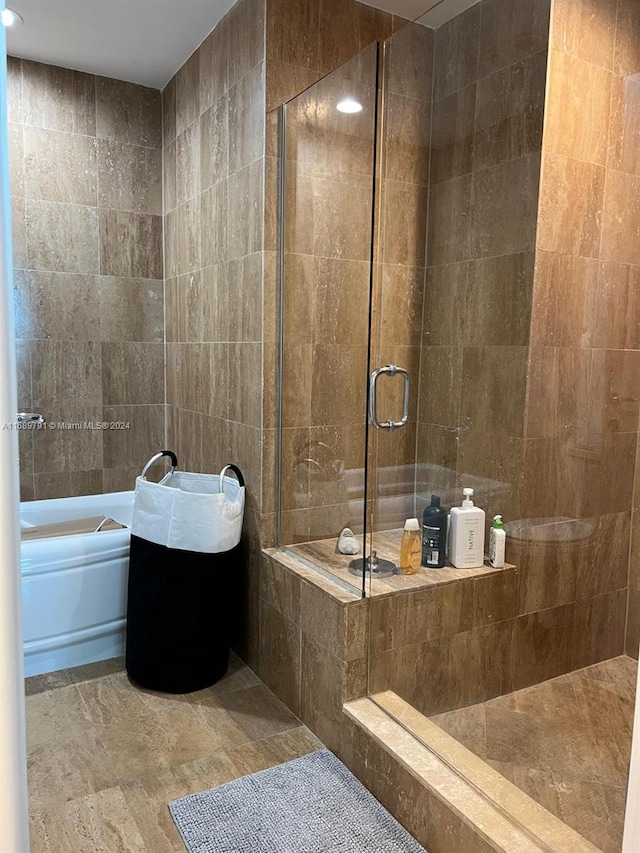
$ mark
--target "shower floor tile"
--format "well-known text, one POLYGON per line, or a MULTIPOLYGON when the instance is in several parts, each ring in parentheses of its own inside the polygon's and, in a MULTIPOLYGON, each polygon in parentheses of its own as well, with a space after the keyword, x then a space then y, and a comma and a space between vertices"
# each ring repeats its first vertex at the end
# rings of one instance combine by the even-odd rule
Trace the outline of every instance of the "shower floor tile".
POLYGON ((146 692, 131 685, 123 671, 113 672, 119 664, 109 663, 26 680, 26 689, 29 793, 30 799, 31 853, 113 853, 180 853, 185 849, 166 807, 169 801, 296 758, 323 746, 238 658, 233 657, 227 676, 211 688, 188 695, 176 696, 146 692))
POLYGON ((636 687, 637 663, 629 657, 621 656, 477 705, 431 717, 433 721, 516 785, 606 853, 619 853, 621 848, 636 687))

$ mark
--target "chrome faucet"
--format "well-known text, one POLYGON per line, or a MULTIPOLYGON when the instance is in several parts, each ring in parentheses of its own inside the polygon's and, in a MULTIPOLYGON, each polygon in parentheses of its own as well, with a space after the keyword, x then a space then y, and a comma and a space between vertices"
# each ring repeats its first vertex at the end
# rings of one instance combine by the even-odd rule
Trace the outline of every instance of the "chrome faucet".
POLYGON ((17 423, 34 426, 40 426, 46 423, 44 416, 38 413, 30 412, 22 412, 17 414, 17 423))

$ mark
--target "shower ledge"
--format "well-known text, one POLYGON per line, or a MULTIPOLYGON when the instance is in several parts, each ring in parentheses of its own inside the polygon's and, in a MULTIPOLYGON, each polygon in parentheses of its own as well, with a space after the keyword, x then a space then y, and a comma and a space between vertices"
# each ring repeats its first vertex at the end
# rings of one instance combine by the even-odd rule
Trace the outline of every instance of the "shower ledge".
MULTIPOLYGON (((336 552, 336 539, 332 538, 291 545, 284 549, 272 548, 265 552, 272 558, 284 563, 291 569, 304 576, 306 580, 322 586, 335 597, 361 595, 362 579, 349 572, 349 564, 353 558, 336 552), (336 594, 335 585, 342 589, 342 593, 336 594)), ((496 568, 486 562, 482 567, 470 569, 457 569, 450 565, 437 569, 426 569, 421 567, 416 575, 397 574, 387 578, 375 579, 366 583, 367 597, 380 597, 432 588, 455 582, 463 582, 493 574, 518 571, 515 565, 506 562, 504 567, 496 568)), ((379 557, 397 562, 402 531, 398 529, 374 534, 374 546, 379 557)))
POLYGON ((360 728, 372 738, 419 782, 431 796, 435 797, 462 820, 493 849, 505 853, 550 853, 602 853, 599 849, 539 804, 393 692, 387 691, 343 704, 343 712, 360 728))

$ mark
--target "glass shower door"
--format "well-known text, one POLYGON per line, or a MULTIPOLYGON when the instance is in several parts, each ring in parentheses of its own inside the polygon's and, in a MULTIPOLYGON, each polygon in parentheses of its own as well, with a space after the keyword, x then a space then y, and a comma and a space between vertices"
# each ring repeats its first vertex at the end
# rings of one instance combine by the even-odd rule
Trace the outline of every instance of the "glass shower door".
POLYGON ((347 526, 359 537, 361 551, 365 529, 367 376, 369 371, 373 221, 373 194, 377 109, 378 45, 374 44, 284 106, 282 114, 280 244, 281 310, 280 489, 278 542, 323 573, 328 573, 357 593, 363 588, 362 579, 348 572, 354 555, 340 554, 335 547, 339 533, 347 526))
POLYGON ((418 422, 417 413, 421 354, 430 151, 431 89, 433 58, 433 34, 425 27, 409 24, 385 42, 381 49, 381 89, 376 186, 376 223, 374 249, 369 424, 370 491, 368 505, 368 547, 371 557, 369 576, 380 593, 398 588, 397 570, 402 529, 406 519, 418 515, 422 508, 416 495, 418 422))

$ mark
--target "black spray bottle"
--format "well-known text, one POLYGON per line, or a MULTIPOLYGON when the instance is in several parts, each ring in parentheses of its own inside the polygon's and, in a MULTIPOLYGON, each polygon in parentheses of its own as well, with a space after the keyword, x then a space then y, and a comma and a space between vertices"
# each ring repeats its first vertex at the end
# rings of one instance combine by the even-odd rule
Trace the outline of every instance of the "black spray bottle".
POLYGON ((446 549, 448 520, 446 510, 441 507, 440 495, 431 495, 431 505, 425 508, 423 515, 422 540, 422 566, 428 568, 443 568, 446 563, 446 549))

